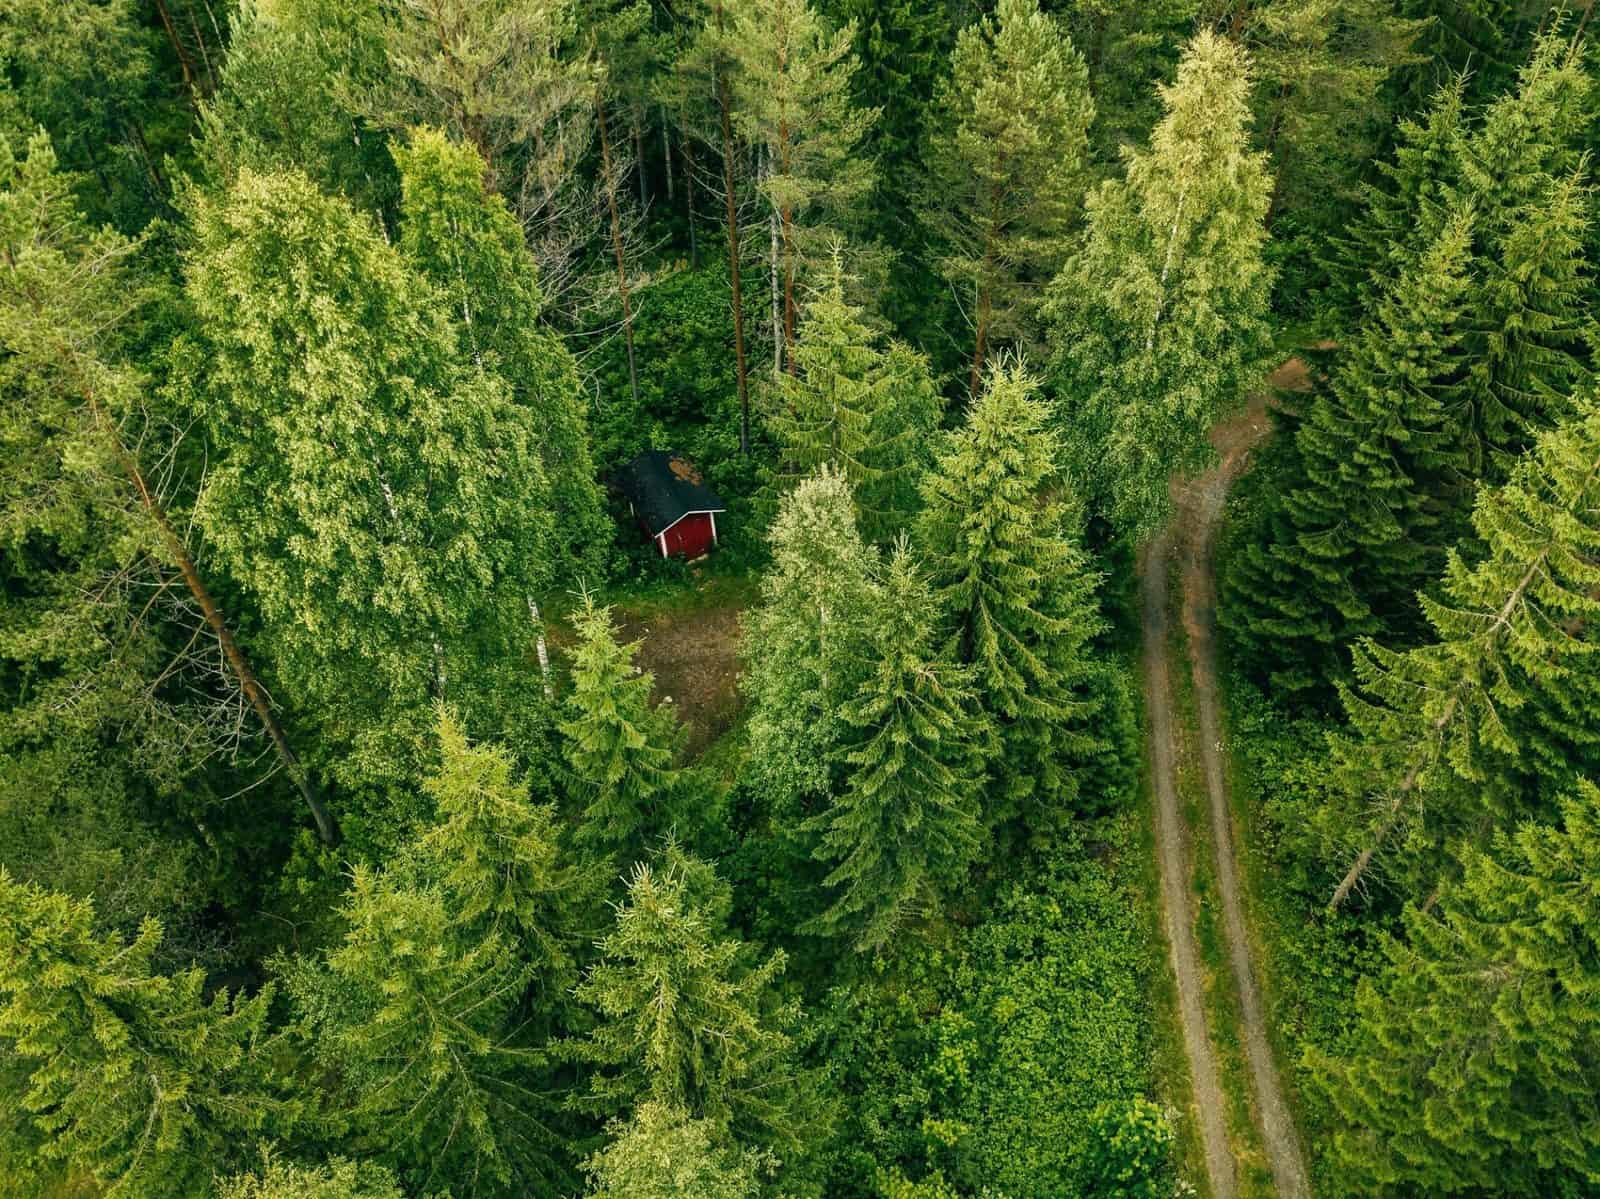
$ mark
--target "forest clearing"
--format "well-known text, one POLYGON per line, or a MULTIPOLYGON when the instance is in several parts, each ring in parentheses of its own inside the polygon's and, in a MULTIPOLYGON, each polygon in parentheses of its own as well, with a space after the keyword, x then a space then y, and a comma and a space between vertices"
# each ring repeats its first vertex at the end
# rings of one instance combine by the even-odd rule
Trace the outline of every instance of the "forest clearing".
POLYGON ((1572 1199, 1600 1192, 1600 229, 1594 177, 1600 122, 1590 0, 0 0, 0 1197, 30 1199, 1572 1199))

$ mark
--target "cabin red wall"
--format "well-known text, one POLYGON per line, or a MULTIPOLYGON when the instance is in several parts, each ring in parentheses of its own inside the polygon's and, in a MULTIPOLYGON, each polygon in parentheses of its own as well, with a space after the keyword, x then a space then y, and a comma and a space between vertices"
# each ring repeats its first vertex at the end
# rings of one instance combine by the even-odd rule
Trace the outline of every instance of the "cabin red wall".
POLYGON ((714 544, 712 518, 710 514, 697 513, 685 516, 664 533, 668 555, 681 555, 692 559, 708 552, 714 544))

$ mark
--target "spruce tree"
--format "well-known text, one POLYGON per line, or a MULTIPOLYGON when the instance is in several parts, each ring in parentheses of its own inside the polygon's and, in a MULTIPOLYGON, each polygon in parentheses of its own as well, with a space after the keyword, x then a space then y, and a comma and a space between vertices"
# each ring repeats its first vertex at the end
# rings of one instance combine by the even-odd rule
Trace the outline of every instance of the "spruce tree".
POLYGON ((866 648, 868 632, 884 600, 873 579, 877 553, 863 542, 856 525, 851 491, 845 479, 826 466, 783 499, 769 535, 773 561, 761 580, 761 601, 746 617, 741 686, 750 701, 750 766, 763 794, 778 807, 831 794, 834 751, 846 735, 841 709, 870 671, 866 648))
POLYGON ((1588 175, 1582 156, 1588 134, 1588 99, 1593 86, 1576 45, 1558 27, 1540 38, 1511 86, 1475 115, 1466 103, 1469 79, 1456 75, 1439 88, 1421 122, 1402 122, 1393 162, 1379 165, 1380 181, 1364 188, 1363 209, 1346 240, 1336 243, 1333 299, 1352 320, 1425 253, 1454 213, 1470 207, 1474 216, 1474 258, 1486 262, 1502 259, 1510 231, 1530 208, 1546 203, 1551 187, 1588 175))
POLYGON ((1342 691, 1354 734, 1333 740, 1335 779, 1344 806, 1328 813, 1356 857, 1332 901, 1337 906, 1363 878, 1375 855, 1405 832, 1406 869, 1392 871, 1415 885, 1430 886, 1441 865, 1437 849, 1448 834, 1547 809, 1550 797, 1600 762, 1600 739, 1590 717, 1600 699, 1592 625, 1600 610, 1600 514, 1600 406, 1588 396, 1564 424, 1542 436, 1505 485, 1481 492, 1472 521, 1481 550, 1450 555, 1440 598, 1423 600, 1435 640, 1398 653, 1368 639, 1355 647, 1356 684, 1342 691))
POLYGON ((265 1027, 274 992, 270 986, 249 998, 222 989, 206 998, 205 972, 198 967, 167 976, 151 964, 164 935, 159 921, 147 920, 131 942, 96 932, 93 903, 17 882, 0 866, 0 1043, 21 1084, 6 1105, 16 1107, 0 1127, 25 1143, 0 1150, 38 1180, 89 1182, 119 1195, 167 1199, 208 1194, 213 1171, 226 1168, 255 1137, 286 1128, 295 1111, 269 1086, 265 1027))
POLYGON ((829 269, 807 308, 794 351, 795 373, 779 379, 769 420, 789 469, 805 477, 828 465, 851 485, 865 536, 872 540, 885 540, 904 527, 914 514, 919 476, 928 463, 928 448, 943 407, 924 357, 896 340, 886 346, 864 320, 864 312, 847 298, 845 269, 837 247, 829 269))
POLYGON ((442 298, 367 219, 296 174, 264 176, 245 171, 224 197, 195 199, 187 291, 199 329, 177 349, 179 397, 205 425, 213 452, 197 514, 210 546, 260 612, 279 677, 301 689, 332 746, 349 747, 329 763, 351 785, 404 776, 409 747, 431 722, 432 701, 445 697, 499 733, 523 713, 508 697, 534 686, 521 660, 533 638, 526 603, 553 579, 553 519, 533 412, 516 403, 501 379, 463 356, 442 298))
POLYGON ((931 591, 903 537, 884 567, 880 587, 891 600, 865 645, 872 674, 840 712, 851 733, 840 754, 847 783, 830 808, 810 823, 820 835, 816 856, 833 867, 824 883, 836 893, 833 902, 816 923, 823 932, 852 935, 859 949, 881 949, 905 919, 961 880, 982 839, 981 787, 984 781, 989 732, 971 687, 970 671, 938 657, 939 615, 931 591))
POLYGON ((1256 124, 1272 165, 1274 226, 1285 224, 1303 236, 1342 227, 1358 178, 1392 114, 1390 80, 1421 59, 1413 47, 1426 22, 1397 15, 1392 0, 1235 0, 1227 25, 1228 36, 1246 47, 1257 67, 1255 107, 1256 124))
POLYGON ((597 1011, 597 1024, 587 1038, 567 1044, 570 1055, 594 1068, 581 1106, 604 1113, 619 1113, 651 1100, 727 1127, 741 1142, 779 1147, 781 1154, 801 1147, 812 1117, 805 1079, 795 1063, 791 1031, 800 1016, 797 1005, 779 1000, 775 987, 787 960, 780 950, 751 965, 748 948, 725 933, 728 894, 709 867, 670 845, 649 863, 636 863, 628 876, 626 899, 617 907, 615 928, 598 943, 600 955, 577 986, 577 998, 597 1011))
POLYGON ((1287 692, 1321 685, 1341 672, 1343 648, 1357 636, 1414 632, 1419 615, 1412 597, 1416 589, 1439 573, 1445 551, 1465 532, 1457 516, 1460 493, 1470 486, 1461 344, 1471 224, 1463 214, 1450 222, 1429 252, 1401 277, 1352 339, 1294 431, 1294 483, 1274 507, 1265 540, 1247 546, 1230 574, 1227 609, 1233 629, 1258 658, 1280 665, 1271 676, 1274 686, 1287 692))
POLYGON ((869 194, 873 181, 872 163, 858 151, 877 110, 856 108, 850 86, 857 62, 850 50, 854 27, 834 31, 807 0, 733 0, 728 6, 731 18, 727 45, 733 54, 734 117, 746 141, 760 148, 765 161, 756 192, 775 226, 778 260, 772 265, 782 290, 781 329, 774 331, 786 359, 793 353, 801 293, 814 267, 821 264, 833 239, 853 230, 854 207, 869 194))
POLYGON ((429 0, 400 6, 379 26, 387 69, 361 100, 368 117, 379 126, 397 131, 419 125, 438 126, 473 147, 485 162, 485 185, 524 205, 526 215, 548 204, 586 147, 589 128, 585 109, 591 100, 596 67, 588 58, 563 56, 563 48, 576 31, 577 15, 572 0, 523 5, 507 0, 429 0))
POLYGON ((558 569, 579 574, 601 568, 613 532, 596 479, 585 412, 588 398, 572 353, 539 321, 545 305, 535 264, 518 221, 503 200, 483 188, 483 161, 470 147, 453 143, 437 130, 412 130, 407 145, 392 147, 401 182, 400 243, 403 253, 441 292, 457 325, 462 352, 509 384, 513 399, 532 415, 554 512, 555 537, 566 553, 558 569))
POLYGON ((991 821, 1026 811, 1030 823, 1063 816, 1078 792, 1072 766, 1102 747, 1088 728, 1101 704, 1094 690, 1098 672, 1089 643, 1103 628, 1094 597, 1099 580, 1078 541, 1077 512, 1056 470, 1056 444, 1046 427, 1034 380, 1019 362, 996 364, 964 427, 950 434, 925 482, 918 543, 928 558, 936 593, 953 629, 953 654, 971 669, 979 703, 996 725, 1000 745, 994 768, 999 777, 991 821))
POLYGON ((470 744, 454 713, 442 708, 438 717, 439 767, 424 780, 424 790, 435 804, 436 824, 419 841, 429 877, 436 877, 449 902, 452 916, 469 936, 497 935, 528 963, 546 992, 560 993, 568 985, 584 902, 592 898, 590 881, 568 862, 555 806, 532 803, 526 782, 516 780, 513 755, 498 746, 470 744))
POLYGON ((1343 1053, 1312 1052, 1312 1083, 1330 1100, 1340 1119, 1327 1148, 1338 1178, 1351 1194, 1478 1194, 1515 1197, 1587 1194, 1600 1185, 1600 1094, 1594 1085, 1593 1066, 1600 1057, 1600 897, 1600 789, 1585 781, 1561 806, 1557 825, 1528 824, 1482 848, 1463 851, 1463 877, 1446 890, 1436 915, 1407 907, 1403 937, 1385 940, 1386 969, 1358 985, 1352 1034, 1343 1053))
POLYGON ((446 1179, 467 1195, 538 1187, 551 1181, 557 1147, 541 1120, 541 1100, 527 1080, 539 1056, 519 1042, 512 1017, 529 973, 501 937, 465 931, 436 887, 357 867, 343 912, 349 930, 320 960, 300 960, 290 968, 285 982, 300 1018, 300 1029, 316 1061, 338 1078, 343 1105, 361 1138, 422 1191, 446 1179))
POLYGON ((1477 474, 1494 482, 1505 478, 1511 462, 1563 413, 1567 396, 1584 389, 1593 376, 1592 355, 1600 340, 1600 327, 1589 312, 1594 280, 1587 261, 1593 194, 1581 169, 1549 183, 1547 187, 1511 213, 1481 266, 1472 292, 1464 349, 1471 360, 1465 394, 1471 407, 1469 451, 1477 474))
POLYGON ((1095 114, 1086 65, 1057 17, 1040 11, 1037 0, 1001 0, 993 16, 984 16, 959 35, 951 61, 951 76, 941 82, 930 117, 924 220, 944 248, 940 272, 970 296, 974 338, 969 377, 969 394, 978 395, 991 342, 1028 333, 1039 288, 1059 271, 1068 253, 1068 236, 1084 191, 1089 129, 1095 114))
POLYGON ((1357 324, 1399 275, 1414 265, 1419 250, 1425 250, 1446 220, 1459 173, 1459 155, 1468 120, 1465 107, 1465 78, 1457 74, 1436 90, 1420 118, 1404 117, 1397 124, 1391 157, 1374 164, 1376 179, 1363 181, 1359 189, 1359 212, 1342 233, 1330 235, 1328 258, 1324 265, 1330 281, 1324 300, 1347 324, 1357 324))
POLYGON ((582 610, 574 617, 578 642, 572 653, 572 689, 564 703, 565 719, 558 725, 565 740, 565 753, 577 793, 585 805, 576 838, 588 848, 605 851, 637 845, 646 830, 664 825, 664 807, 680 784, 673 762, 682 740, 682 729, 670 707, 651 705, 652 676, 632 664, 639 644, 619 644, 609 607, 596 606, 591 595, 584 593, 582 610))
POLYGON ((655 1100, 646 1100, 627 1122, 615 1121, 609 1126, 611 1144, 588 1159, 583 1166, 591 1182, 586 1199, 754 1199, 760 1192, 762 1179, 774 1165, 767 1155, 739 1148, 714 1120, 690 1118, 683 1110, 655 1100))
POLYGON ((1105 181, 1088 199, 1088 230, 1083 244, 1051 286, 1047 309, 1053 323, 1058 418, 1067 461, 1091 502, 1135 540, 1154 531, 1166 519, 1170 473, 1196 471, 1212 454, 1206 434, 1217 414, 1239 400, 1254 383, 1268 344, 1267 309, 1273 270, 1264 261, 1270 183, 1264 156, 1249 149, 1250 65, 1242 49, 1203 30, 1185 49, 1174 84, 1159 86, 1164 112, 1145 150, 1126 150, 1124 178, 1105 181))

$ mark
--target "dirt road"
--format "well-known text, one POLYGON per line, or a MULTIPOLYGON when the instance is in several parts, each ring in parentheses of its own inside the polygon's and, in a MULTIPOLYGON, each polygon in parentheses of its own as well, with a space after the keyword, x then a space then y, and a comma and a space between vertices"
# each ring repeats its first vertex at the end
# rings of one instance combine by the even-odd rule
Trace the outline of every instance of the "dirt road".
MULTIPOLYGON (((1188 866, 1188 832, 1177 795, 1176 768, 1178 737, 1172 705, 1167 582, 1174 549, 1181 555, 1184 622, 1198 728, 1194 731, 1208 799, 1222 922, 1240 1020, 1237 1037, 1245 1049, 1261 1136, 1279 1199, 1309 1199, 1310 1190, 1301 1147, 1272 1050, 1244 917, 1223 759, 1215 645, 1213 542, 1228 490, 1246 464, 1248 452, 1270 429, 1263 396, 1211 432, 1222 461, 1213 470, 1174 489, 1174 519, 1145 552, 1142 583, 1143 631, 1162 909, 1178 992, 1181 1025, 1212 1193, 1215 1199, 1230 1199, 1237 1194, 1237 1172, 1224 1121, 1225 1101, 1204 1019, 1202 972, 1192 933, 1194 890, 1188 866)), ((1304 386, 1304 366, 1291 359, 1268 382, 1277 389, 1297 390, 1304 386)))

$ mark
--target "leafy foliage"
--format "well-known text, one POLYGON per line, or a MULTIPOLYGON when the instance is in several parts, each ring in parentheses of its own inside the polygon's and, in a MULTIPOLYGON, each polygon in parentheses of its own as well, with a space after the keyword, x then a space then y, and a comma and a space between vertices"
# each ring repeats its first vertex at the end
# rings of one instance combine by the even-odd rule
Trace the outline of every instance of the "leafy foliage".
POLYGON ((1250 73, 1247 58, 1236 44, 1203 30, 1187 47, 1174 84, 1159 87, 1164 112, 1145 149, 1124 152, 1124 178, 1105 181, 1087 200, 1088 228, 1084 242, 1052 284, 1047 309, 1053 333, 1058 418, 1067 462, 1093 504, 1136 540, 1156 530, 1168 513, 1167 473, 1192 473, 1208 459, 1207 427, 1254 383, 1267 342, 1267 300, 1273 274, 1263 258, 1270 184, 1264 157, 1248 148, 1250 73))

